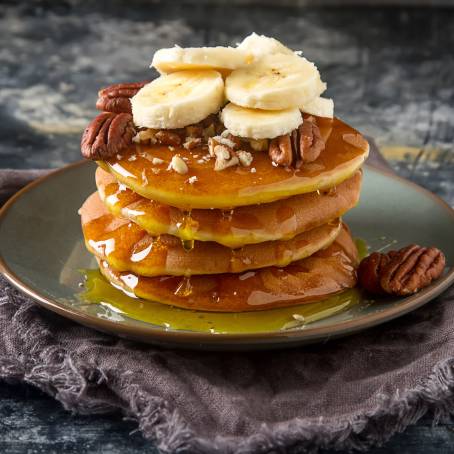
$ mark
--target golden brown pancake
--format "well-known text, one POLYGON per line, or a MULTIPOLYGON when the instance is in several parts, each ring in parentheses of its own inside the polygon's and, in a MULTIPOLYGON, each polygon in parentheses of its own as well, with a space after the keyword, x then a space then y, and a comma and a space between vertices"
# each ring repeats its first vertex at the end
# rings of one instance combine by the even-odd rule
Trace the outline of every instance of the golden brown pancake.
POLYGON ((154 145, 149 146, 141 144, 129 147, 126 151, 98 164, 111 173, 120 181, 142 196, 160 203, 185 209, 229 208, 267 203, 297 195, 330 188, 351 177, 360 167, 368 155, 368 143, 358 132, 338 119, 316 118, 322 135, 328 137, 325 149, 315 161, 304 165, 299 169, 274 166, 267 153, 252 151, 254 159, 250 167, 235 166, 215 172, 213 159, 207 161, 200 158, 207 156, 206 147, 189 151, 182 147, 171 150, 167 147, 154 145), (189 169, 187 174, 182 175, 168 168, 173 155, 178 155, 184 159, 189 169), (189 177, 197 177, 197 181, 191 185, 189 177), (161 163, 157 164, 156 157, 161 163), (255 172, 250 172, 253 167, 255 172))
POLYGON ((269 267, 254 271, 249 271, 239 274, 227 274, 185 277, 168 276, 156 277, 145 277, 130 273, 117 271, 105 261, 100 261, 100 269, 104 276, 115 285, 142 298, 188 309, 221 312, 238 312, 263 310, 318 301, 356 285, 356 267, 358 263, 357 251, 347 228, 343 227, 335 241, 328 247, 305 259, 295 262, 284 268, 269 267))
POLYGON ((264 243, 247 245, 239 249, 234 250, 214 242, 194 241, 190 248, 185 248, 181 240, 171 235, 152 236, 135 223, 112 215, 103 204, 97 192, 87 199, 80 210, 83 232, 88 250, 120 271, 131 271, 145 276, 235 273, 271 266, 285 266, 292 262, 308 256, 332 243, 341 229, 341 223, 338 219, 298 235, 287 241, 273 241, 264 243))
POLYGON ((184 240, 213 241, 231 248, 237 248, 249 244, 280 240, 288 240, 300 233, 315 228, 341 216, 358 202, 361 184, 361 171, 357 171, 352 177, 332 189, 294 196, 284 201, 279 201, 266 204, 240 207, 227 211, 217 209, 209 210, 195 209, 189 212, 144 198, 116 180, 112 175, 99 168, 96 172, 96 182, 100 197, 112 214, 132 220, 153 236, 168 234, 176 236, 184 240))

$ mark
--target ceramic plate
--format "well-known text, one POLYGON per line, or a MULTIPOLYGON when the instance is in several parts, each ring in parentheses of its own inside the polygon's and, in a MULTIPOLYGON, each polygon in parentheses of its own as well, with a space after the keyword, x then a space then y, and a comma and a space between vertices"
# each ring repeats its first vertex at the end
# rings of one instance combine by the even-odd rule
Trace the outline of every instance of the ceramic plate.
POLYGON ((225 334, 170 329, 132 319, 117 311, 107 311, 104 305, 83 303, 80 299, 82 277, 80 269, 95 268, 95 261, 84 247, 77 210, 88 195, 95 190, 94 181, 95 165, 89 161, 68 166, 32 183, 17 194, 0 211, 0 269, 9 281, 36 300, 41 305, 64 316, 99 330, 141 341, 170 346, 211 349, 251 349, 284 347, 316 342, 353 333, 398 317, 423 305, 447 288, 454 280, 454 243, 452 235, 454 231, 454 211, 440 199, 422 188, 395 176, 366 166, 360 204, 345 217, 355 236, 364 239, 373 250, 401 247, 410 243, 435 246, 445 251, 448 266, 444 275, 432 285, 413 296, 371 303, 365 299, 342 313, 308 324, 303 328, 265 332, 225 334))

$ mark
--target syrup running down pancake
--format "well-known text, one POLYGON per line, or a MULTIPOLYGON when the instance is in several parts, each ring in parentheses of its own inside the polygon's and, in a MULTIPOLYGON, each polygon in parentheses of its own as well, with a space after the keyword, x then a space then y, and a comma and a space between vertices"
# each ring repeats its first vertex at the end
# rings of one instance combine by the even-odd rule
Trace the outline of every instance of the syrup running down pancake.
POLYGON ((352 177, 331 189, 294 196, 284 201, 279 201, 266 204, 241 207, 225 211, 217 209, 209 210, 195 209, 189 212, 144 198, 116 180, 112 175, 99 168, 96 172, 96 182, 101 199, 112 214, 123 217, 135 222, 153 236, 165 234, 174 235, 184 240, 214 241, 230 248, 237 248, 248 244, 279 240, 287 240, 301 233, 322 225, 341 216, 357 204, 361 185, 361 172, 357 171, 352 177))
POLYGON ((343 226, 336 240, 328 247, 305 259, 295 262, 284 268, 269 267, 237 274, 226 274, 182 277, 175 276, 145 277, 128 272, 119 272, 107 262, 100 259, 100 270, 109 281, 129 293, 145 299, 184 308, 220 312, 238 312, 263 310, 319 301, 329 296, 355 286, 356 282, 356 267, 358 263, 358 253, 347 227, 343 226))
POLYGON ((134 191, 146 198, 168 205, 185 209, 199 208, 203 209, 214 208, 226 209, 241 206, 272 202, 296 195, 330 188, 351 177, 361 166, 367 157, 369 148, 366 140, 355 130, 337 118, 331 119, 316 117, 322 137, 327 137, 325 149, 315 161, 304 165, 300 168, 274 166, 266 152, 253 152, 254 159, 250 167, 231 167, 219 172, 215 171, 213 161, 207 158, 207 148, 194 149, 190 151, 182 147, 172 147, 171 151, 165 146, 136 144, 125 151, 98 163, 102 167, 134 191), (169 168, 170 161, 175 154, 184 159, 189 170, 187 174, 182 175, 169 168), (196 177, 196 182, 191 184, 190 177, 196 177))
POLYGON ((247 245, 239 249, 231 249, 214 242, 193 242, 187 249, 179 238, 169 235, 153 237, 135 223, 115 216, 108 212, 96 192, 89 197, 80 210, 83 232, 87 249, 99 258, 107 260, 118 271, 131 271, 145 276, 168 275, 181 275, 235 273, 271 266, 285 266, 294 261, 302 259, 327 246, 335 240, 341 228, 341 223, 338 219, 298 235, 287 241, 276 241, 247 245))

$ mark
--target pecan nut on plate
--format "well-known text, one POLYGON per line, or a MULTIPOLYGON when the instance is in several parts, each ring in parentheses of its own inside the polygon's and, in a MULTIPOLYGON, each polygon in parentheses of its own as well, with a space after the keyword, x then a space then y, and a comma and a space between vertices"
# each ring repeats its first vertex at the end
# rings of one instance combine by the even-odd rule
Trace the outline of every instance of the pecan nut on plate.
POLYGON ((131 113, 132 109, 130 99, 145 85, 150 82, 146 81, 141 82, 115 84, 101 89, 98 93, 98 99, 96 103, 96 107, 98 110, 117 113, 131 113))
POLYGON ((305 163, 313 162, 318 158, 320 154, 325 148, 325 143, 317 126, 315 117, 310 116, 305 118, 303 123, 291 133, 277 137, 271 140, 268 151, 271 160, 276 164, 287 167, 293 165, 297 167, 305 163))
POLYGON ((131 114, 125 113, 119 113, 103 112, 93 119, 84 131, 81 142, 81 153, 85 158, 93 160, 103 160, 115 155, 125 149, 132 144, 132 139, 136 133, 131 114))
POLYGON ((358 269, 358 280, 360 285, 371 294, 386 294, 402 296, 413 294, 427 286, 441 275, 445 266, 445 255, 438 249, 433 247, 427 248, 416 245, 410 245, 397 251, 391 251, 384 254, 376 252, 363 259, 358 269))

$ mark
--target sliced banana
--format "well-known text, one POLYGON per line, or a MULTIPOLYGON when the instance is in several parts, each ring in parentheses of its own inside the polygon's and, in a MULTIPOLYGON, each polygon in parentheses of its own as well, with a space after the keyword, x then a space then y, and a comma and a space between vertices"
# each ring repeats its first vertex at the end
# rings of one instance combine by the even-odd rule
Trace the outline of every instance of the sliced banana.
POLYGON ((319 72, 314 64, 303 58, 295 55, 281 54, 269 54, 247 67, 235 70, 226 79, 226 98, 236 104, 245 107, 269 110, 279 110, 302 106, 307 102, 317 97, 326 89, 326 85, 321 81, 319 72))
POLYGON ((305 113, 322 117, 333 118, 334 112, 334 103, 332 99, 325 98, 321 97, 318 97, 304 104, 300 109, 305 113))
POLYGON ((145 86, 131 99, 133 119, 136 126, 158 129, 168 129, 179 128, 196 123, 204 119, 210 114, 218 112, 224 103, 224 85, 222 77, 218 72, 211 70, 203 71, 183 71, 161 76, 145 86))
POLYGON ((237 48, 219 46, 215 47, 187 48, 176 47, 170 48, 159 49, 154 55, 151 65, 157 69, 160 73, 165 74, 185 70, 194 70, 211 69, 216 70, 224 74, 229 73, 233 70, 247 65, 254 60, 253 55, 248 51, 237 48))
POLYGON ((246 108, 238 106, 230 102, 221 112, 221 118, 228 131, 235 136, 243 137, 253 139, 271 139, 289 133, 298 127, 303 121, 301 113, 298 108, 292 108, 278 111, 262 110, 246 108))
POLYGON ((245 50, 243 51, 249 52, 256 57, 262 57, 268 54, 274 54, 278 53, 292 55, 295 53, 290 49, 274 38, 265 36, 263 35, 259 35, 254 32, 248 36, 238 45, 238 49, 245 50))

